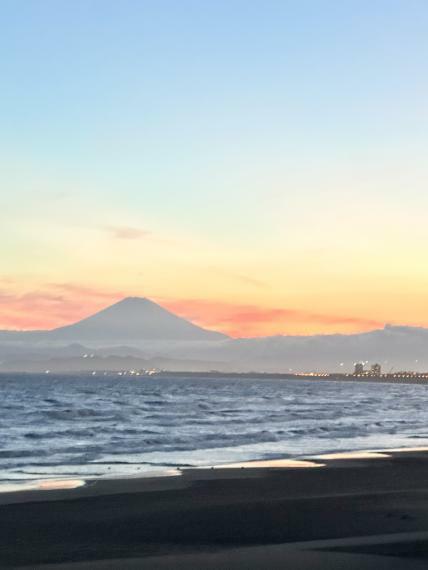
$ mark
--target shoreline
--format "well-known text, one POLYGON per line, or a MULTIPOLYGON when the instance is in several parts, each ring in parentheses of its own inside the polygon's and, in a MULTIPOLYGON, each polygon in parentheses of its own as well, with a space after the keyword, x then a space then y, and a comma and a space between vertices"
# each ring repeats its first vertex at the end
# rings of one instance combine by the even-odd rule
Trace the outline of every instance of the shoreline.
POLYGON ((291 457, 280 457, 268 459, 258 458, 243 461, 212 465, 185 467, 167 467, 155 471, 141 472, 125 476, 120 474, 107 477, 52 477, 24 480, 17 482, 9 481, 4 483, 0 482, 0 505, 7 504, 7 499, 25 493, 35 493, 34 498, 39 493, 51 493, 55 491, 61 491, 65 492, 83 487, 87 488, 96 485, 108 485, 113 482, 121 482, 122 486, 128 481, 156 481, 165 479, 185 477, 192 473, 192 480, 198 480, 198 475, 210 472, 218 472, 255 469, 259 470, 296 469, 311 469, 328 467, 331 462, 351 462, 355 460, 364 460, 374 461, 378 459, 391 459, 402 454, 428 454, 428 447, 422 446, 400 447, 338 451, 291 457))
POLYGON ((360 453, 314 458, 314 463, 321 462, 325 465, 319 468, 285 467, 272 462, 269 466, 218 466, 212 469, 186 469, 177 477, 150 477, 90 480, 83 486, 65 490, 58 489, 1 493, 0 498, 0 520, 2 539, 0 550, 0 568, 90 569, 129 568, 156 569, 231 568, 259 569, 263 557, 267 568, 284 568, 288 559, 290 568, 342 568, 346 566, 358 568, 383 568, 418 568, 426 565, 428 553, 428 448, 394 448, 385 453, 360 453))

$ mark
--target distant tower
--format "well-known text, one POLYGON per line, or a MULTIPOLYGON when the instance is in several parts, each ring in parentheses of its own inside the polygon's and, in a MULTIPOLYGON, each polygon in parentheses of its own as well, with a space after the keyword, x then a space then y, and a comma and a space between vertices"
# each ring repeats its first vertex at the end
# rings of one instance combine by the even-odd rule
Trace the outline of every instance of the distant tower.
POLYGON ((375 377, 380 377, 381 375, 381 365, 377 363, 376 363, 371 366, 371 375, 375 377))
POLYGON ((364 364, 360 362, 356 362, 358 363, 355 363, 354 375, 360 375, 364 373, 364 364))

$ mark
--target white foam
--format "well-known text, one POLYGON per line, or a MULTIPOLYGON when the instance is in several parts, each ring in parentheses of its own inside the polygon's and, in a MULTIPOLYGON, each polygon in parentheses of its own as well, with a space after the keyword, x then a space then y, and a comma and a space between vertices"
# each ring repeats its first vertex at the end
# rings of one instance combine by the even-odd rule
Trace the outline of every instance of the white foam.
POLYGON ((252 461, 219 465, 215 466, 215 468, 285 468, 313 468, 324 467, 325 465, 321 463, 317 463, 312 461, 301 460, 287 459, 278 459, 276 460, 270 460, 252 461))
POLYGON ((326 454, 317 455, 312 457, 313 459, 330 460, 360 459, 366 459, 387 458, 391 456, 386 453, 375 451, 368 451, 360 451, 342 452, 326 454))

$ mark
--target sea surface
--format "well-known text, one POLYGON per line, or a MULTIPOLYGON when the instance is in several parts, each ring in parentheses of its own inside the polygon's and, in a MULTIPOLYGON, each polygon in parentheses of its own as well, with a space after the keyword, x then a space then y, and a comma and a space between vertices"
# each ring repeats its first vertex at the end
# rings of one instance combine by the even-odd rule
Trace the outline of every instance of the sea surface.
POLYGON ((54 478, 89 478, 142 475, 178 467, 207 466, 257 459, 305 457, 325 452, 398 447, 428 446, 428 386, 359 382, 237 378, 109 377, 83 377, 44 375, 2 375, 0 379, 0 486, 54 478))

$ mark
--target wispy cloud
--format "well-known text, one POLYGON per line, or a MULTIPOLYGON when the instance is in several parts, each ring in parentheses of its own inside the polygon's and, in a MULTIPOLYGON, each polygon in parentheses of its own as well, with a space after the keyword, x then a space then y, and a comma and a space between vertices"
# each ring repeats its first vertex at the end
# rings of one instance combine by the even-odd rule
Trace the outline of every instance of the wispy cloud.
POLYGON ((88 298, 95 299, 102 301, 114 298, 120 298, 124 296, 124 293, 120 291, 109 291, 93 287, 67 282, 59 282, 55 283, 48 283, 44 286, 50 290, 54 290, 59 292, 63 295, 75 295, 82 299, 88 298))
POLYGON ((254 287, 264 289, 268 287, 267 283, 259 279, 254 278, 246 275, 239 274, 235 274, 235 278, 242 282, 250 285, 254 287))
POLYGON ((138 228, 129 226, 108 226, 103 228, 110 233, 113 238, 120 240, 134 240, 145 239, 151 237, 151 232, 146 230, 142 228, 138 228))
POLYGON ((8 285, 8 286, 13 284, 17 281, 13 278, 8 276, 0 276, 0 284, 4 285, 8 285))
POLYGON ((268 284, 260 278, 251 276, 245 274, 239 273, 223 268, 216 266, 209 266, 205 269, 210 272, 218 276, 245 284, 255 288, 264 289, 268 288, 268 284))

